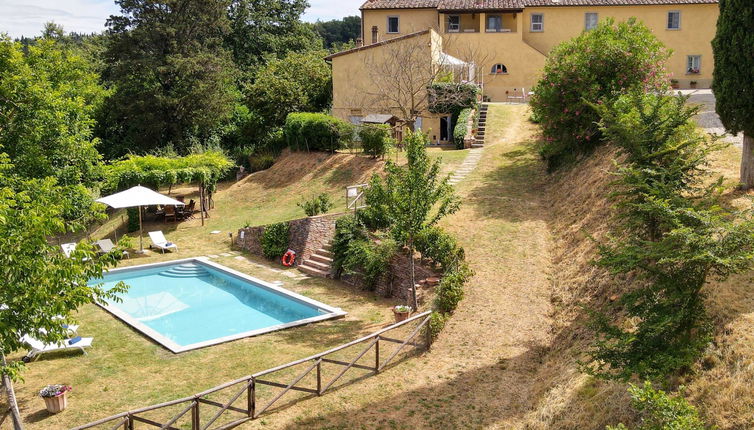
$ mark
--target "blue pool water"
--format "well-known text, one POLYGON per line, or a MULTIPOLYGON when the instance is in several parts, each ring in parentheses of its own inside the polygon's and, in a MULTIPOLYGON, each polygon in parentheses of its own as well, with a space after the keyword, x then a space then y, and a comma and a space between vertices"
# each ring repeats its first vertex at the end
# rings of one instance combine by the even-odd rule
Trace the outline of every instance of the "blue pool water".
POLYGON ((325 310, 315 305, 287 294, 285 290, 279 291, 245 279, 241 279, 215 267, 197 262, 191 261, 141 269, 110 272, 93 283, 103 283, 107 290, 122 281, 129 286, 127 293, 120 295, 121 302, 110 301, 108 309, 138 329, 147 328, 144 332, 174 350, 197 344, 205 344, 212 341, 245 334, 265 329, 329 314, 333 310, 325 310))

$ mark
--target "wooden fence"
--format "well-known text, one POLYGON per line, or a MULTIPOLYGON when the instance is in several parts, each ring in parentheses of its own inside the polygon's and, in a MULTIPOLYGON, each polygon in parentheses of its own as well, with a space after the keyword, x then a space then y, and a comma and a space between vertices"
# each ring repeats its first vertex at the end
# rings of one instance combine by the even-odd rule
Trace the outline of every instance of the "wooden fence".
POLYGON ((97 428, 116 430, 134 430, 139 423, 143 428, 207 430, 221 430, 230 429, 259 417, 274 410, 273 406, 280 403, 284 395, 293 392, 306 393, 295 401, 325 394, 351 369, 362 370, 362 378, 379 373, 391 364, 398 364, 399 353, 428 348, 430 343, 428 324, 431 312, 424 312, 356 340, 321 353, 228 382, 195 395, 111 416, 73 429, 78 430, 97 428), (349 362, 340 356, 357 346, 362 346, 349 362), (337 371, 334 376, 326 377, 322 368, 326 365, 337 371), (293 378, 289 374, 283 383, 274 381, 274 376, 292 372, 293 378), (266 386, 271 398, 262 400, 259 393, 266 386), (390 335, 403 330, 408 332, 402 340, 390 335), (373 356, 366 356, 372 350, 373 356), (368 360, 370 364, 359 363, 368 360), (385 345, 381 354, 381 345, 385 345))

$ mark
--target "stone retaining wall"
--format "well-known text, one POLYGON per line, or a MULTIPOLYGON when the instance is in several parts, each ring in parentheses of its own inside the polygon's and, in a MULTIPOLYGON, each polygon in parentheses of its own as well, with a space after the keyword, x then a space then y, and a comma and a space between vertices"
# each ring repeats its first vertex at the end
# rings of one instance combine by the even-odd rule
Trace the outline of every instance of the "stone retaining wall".
MULTIPOLYGON (((393 297, 405 300, 408 304, 411 298, 411 276, 410 263, 406 252, 398 252, 391 260, 386 274, 383 278, 375 287, 375 292, 379 295, 385 297, 393 297)), ((436 272, 422 263, 421 259, 415 258, 414 262, 415 266, 415 280, 418 282, 423 279, 440 276, 436 272)), ((348 284, 359 288, 363 288, 363 278, 359 275, 344 275, 341 276, 341 280, 348 284)), ((424 303, 424 297, 428 291, 423 287, 417 289, 417 296, 420 304, 424 303)))
MULTIPOLYGON (((292 220, 288 221, 289 225, 289 248, 295 251, 297 255, 296 260, 297 265, 309 258, 316 251, 332 240, 335 232, 335 221, 344 214, 329 214, 292 220)), ((266 226, 257 226, 239 229, 236 239, 236 246, 252 254, 262 256, 261 239, 266 226)))

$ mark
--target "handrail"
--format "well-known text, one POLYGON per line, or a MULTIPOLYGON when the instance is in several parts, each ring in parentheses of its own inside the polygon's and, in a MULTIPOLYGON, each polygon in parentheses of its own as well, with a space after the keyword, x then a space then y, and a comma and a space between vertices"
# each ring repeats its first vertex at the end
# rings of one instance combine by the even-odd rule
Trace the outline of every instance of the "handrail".
POLYGON ((77 427, 71 430, 82 430, 119 420, 113 430, 121 427, 132 429, 134 421, 140 421, 163 428, 169 428, 192 410, 192 430, 208 429, 222 414, 230 410, 247 414, 245 418, 223 425, 217 429, 231 428, 243 422, 255 419, 267 410, 290 390, 304 391, 319 395, 323 394, 351 368, 365 368, 377 373, 384 369, 406 345, 421 346, 412 340, 429 321, 431 311, 426 311, 350 342, 310 356, 227 382, 194 395, 124 412, 77 427), (314 363, 287 385, 259 380, 259 384, 277 386, 285 388, 256 413, 256 384, 258 378, 311 361, 314 363), (400 345, 383 364, 379 361, 379 344, 383 334, 422 319, 420 323, 403 342, 389 337, 383 340, 400 343, 400 345), (190 403, 176 415, 172 415, 167 423, 161 424, 135 415, 180 404, 190 403), (326 356, 366 341, 371 341, 350 363, 327 359, 326 356), (228 403, 223 404, 203 399, 203 397, 242 383, 246 384, 242 390, 231 397, 228 403), (322 387, 321 363, 330 363, 345 366, 338 375, 322 387), (222 408, 203 426, 199 425, 199 403, 204 403, 222 408), (296 386, 303 378, 315 369, 317 374, 317 390, 296 386), (373 347, 376 351, 374 368, 355 364, 373 347), (244 393, 248 392, 247 409, 232 406, 244 393))

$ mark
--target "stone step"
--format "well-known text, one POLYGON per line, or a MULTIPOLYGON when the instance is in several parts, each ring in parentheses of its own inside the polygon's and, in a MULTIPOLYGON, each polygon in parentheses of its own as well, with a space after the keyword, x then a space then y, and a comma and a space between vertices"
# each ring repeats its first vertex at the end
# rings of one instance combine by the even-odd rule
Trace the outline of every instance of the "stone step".
POLYGON ((328 257, 323 256, 325 255, 314 254, 309 259, 314 261, 318 261, 321 263, 329 265, 327 266, 332 266, 332 258, 328 257))
POLYGON ((328 258, 332 259, 333 257, 333 255, 331 251, 331 247, 330 249, 317 249, 319 250, 315 251, 315 255, 317 255, 328 258))
POLYGON ((308 260, 304 261, 303 265, 327 272, 329 273, 331 269, 331 264, 321 262, 310 259, 311 260, 308 260))
POLYGON ((331 272, 318 269, 307 265, 308 262, 297 267, 299 271, 303 272, 309 275, 314 276, 326 278, 329 277, 330 273, 331 272))
POLYGON ((332 243, 330 242, 326 243, 328 244, 323 245, 322 249, 326 250, 327 251, 331 251, 332 249, 332 243))
POLYGON ((484 146, 484 144, 482 143, 474 143, 470 146, 472 146, 472 148, 483 148, 484 146))

